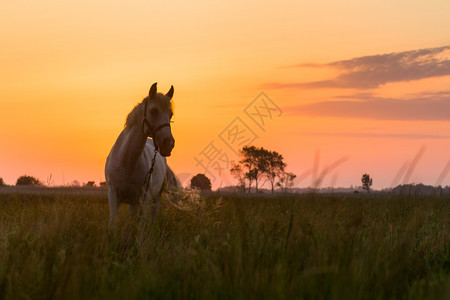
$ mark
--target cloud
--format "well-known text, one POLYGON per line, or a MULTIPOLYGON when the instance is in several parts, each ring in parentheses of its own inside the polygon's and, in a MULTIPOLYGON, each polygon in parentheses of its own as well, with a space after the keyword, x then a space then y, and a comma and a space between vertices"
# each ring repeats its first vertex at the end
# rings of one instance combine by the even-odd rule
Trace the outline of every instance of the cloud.
POLYGON ((337 136, 341 137, 354 138, 381 138, 404 139, 420 139, 418 140, 427 139, 450 139, 450 135, 446 135, 424 134, 412 134, 404 133, 396 134, 374 133, 365 133, 343 132, 311 132, 307 133, 302 133, 302 135, 313 136, 331 136, 335 137, 337 136))
POLYGON ((320 81, 293 83, 269 83, 263 86, 266 88, 302 88, 306 89, 317 88, 343 88, 366 89, 373 89, 390 82, 396 82, 416 80, 427 78, 450 75, 450 46, 424 49, 369 56, 359 57, 348 60, 337 61, 326 64, 302 64, 290 66, 300 68, 311 67, 309 68, 328 67, 335 68, 340 71, 340 75, 333 79, 320 81))
POLYGON ((352 118, 358 118, 382 120, 418 120, 429 121, 433 120, 450 121, 450 91, 441 91, 443 92, 431 93, 412 94, 404 98, 385 98, 373 96, 372 94, 363 94, 347 96, 340 96, 336 98, 347 98, 352 100, 325 101, 314 103, 287 107, 283 109, 289 114, 295 115, 352 118))

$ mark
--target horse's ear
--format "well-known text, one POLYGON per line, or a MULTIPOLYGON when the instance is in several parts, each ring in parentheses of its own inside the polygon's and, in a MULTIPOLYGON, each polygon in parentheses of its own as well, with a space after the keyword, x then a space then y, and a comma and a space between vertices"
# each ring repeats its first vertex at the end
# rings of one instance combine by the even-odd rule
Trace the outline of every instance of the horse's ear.
POLYGON ((151 87, 149 93, 149 97, 150 99, 154 98, 155 94, 156 96, 157 88, 157 83, 155 82, 151 87))
POLYGON ((166 95, 169 99, 170 100, 172 99, 174 91, 173 84, 170 89, 166 95))

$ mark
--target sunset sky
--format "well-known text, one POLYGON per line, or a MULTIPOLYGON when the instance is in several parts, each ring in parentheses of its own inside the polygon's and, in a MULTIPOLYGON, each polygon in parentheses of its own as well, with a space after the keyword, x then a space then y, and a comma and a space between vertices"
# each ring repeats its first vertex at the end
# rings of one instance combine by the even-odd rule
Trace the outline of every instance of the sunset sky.
POLYGON ((230 185, 234 182, 226 168, 230 162, 239 159, 235 152, 244 141, 276 151, 284 156, 288 171, 297 174, 296 187, 310 186, 314 177, 322 177, 321 186, 360 186, 363 172, 372 175, 375 189, 387 188, 400 183, 450 184, 450 1, 441 0, 357 1, 168 1, 26 1, 2 1, 0 12, 0 121, 0 175, 7 184, 14 184, 19 176, 26 174, 35 176, 45 183, 59 185, 73 182, 104 181, 103 171, 105 160, 131 109, 146 96, 152 83, 158 82, 158 91, 165 93, 174 85, 175 121, 172 128, 176 144, 168 163, 183 181, 190 174, 205 173, 214 179, 214 187, 230 185), (215 151, 217 155, 209 162, 207 155, 215 151))

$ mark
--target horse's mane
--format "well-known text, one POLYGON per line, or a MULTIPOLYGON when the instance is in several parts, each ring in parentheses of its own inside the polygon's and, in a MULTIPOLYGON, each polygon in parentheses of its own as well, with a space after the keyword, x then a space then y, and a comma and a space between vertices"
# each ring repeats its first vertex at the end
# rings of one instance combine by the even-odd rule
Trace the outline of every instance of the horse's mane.
POLYGON ((136 105, 128 115, 126 119, 125 126, 123 127, 131 127, 135 125, 139 120, 142 114, 142 108, 141 108, 144 103, 150 101, 154 103, 165 111, 168 111, 173 112, 173 102, 171 101, 167 101, 167 97, 165 95, 158 93, 152 100, 148 97, 144 98, 141 102, 136 105))

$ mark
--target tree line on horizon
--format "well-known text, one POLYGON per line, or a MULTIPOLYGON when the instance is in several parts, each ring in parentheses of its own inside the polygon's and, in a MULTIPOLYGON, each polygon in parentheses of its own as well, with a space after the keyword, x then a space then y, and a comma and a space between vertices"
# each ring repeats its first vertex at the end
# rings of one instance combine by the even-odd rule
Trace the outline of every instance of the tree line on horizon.
MULTIPOLYGON (((25 175, 21 176, 16 180, 16 186, 27 185, 40 186, 44 184, 40 181, 40 180, 33 176, 25 175)), ((8 185, 4 182, 3 178, 0 178, 0 187, 2 186, 6 186, 8 185)))
MULTIPOLYGON (((33 176, 25 175, 21 175, 16 181, 15 187, 16 186, 45 186, 45 185, 42 181, 37 178, 33 176)), ((89 181, 83 184, 83 185, 76 180, 75 180, 68 186, 75 187, 95 187, 96 185, 95 181, 89 181)), ((0 187, 4 186, 8 186, 0 176, 0 187)), ((101 187, 106 186, 106 182, 100 182, 99 185, 101 187)), ((51 186, 51 183, 48 183, 47 186, 51 186)))
MULTIPOLYGON (((245 146, 239 151, 241 158, 238 163, 232 163, 230 172, 238 182, 237 186, 244 193, 250 193, 253 188, 258 193, 261 186, 268 182, 271 188, 273 194, 276 186, 284 193, 293 187, 296 176, 294 173, 286 171, 286 164, 282 155, 275 151, 268 150, 262 147, 249 146, 245 146)), ((204 174, 199 173, 191 179, 191 187, 197 188, 203 190, 211 191, 211 180, 204 174)), ((45 186, 45 184, 36 177, 27 175, 23 175, 18 178, 15 185, 18 186, 45 186)), ((67 186, 73 187, 94 187, 98 186, 103 187, 107 185, 104 181, 96 185, 95 181, 89 181, 83 184, 75 180, 67 186)), ((361 176, 362 189, 370 192, 373 180, 369 174, 365 173, 361 176)), ((0 187, 7 185, 0 176, 0 187)), ((405 186, 415 187, 416 184, 403 184, 396 187, 405 186)), ((52 186, 51 175, 47 181, 47 186, 52 186)), ((418 186, 429 187, 420 184, 418 186)), ((444 188, 448 189, 448 186, 444 188)))
MULTIPOLYGON (((290 172, 284 171, 287 165, 283 160, 283 156, 277 152, 268 150, 262 147, 258 148, 254 146, 244 146, 240 151, 242 159, 237 163, 233 163, 230 172, 238 181, 238 185, 244 193, 251 191, 253 184, 257 193, 261 184, 261 180, 264 179, 270 183, 272 194, 277 186, 283 191, 285 191, 293 186, 296 175, 290 172)), ((204 190, 211 190, 211 181, 203 174, 198 174, 191 179, 191 187, 195 187, 204 190)), ((26 186, 24 185, 41 186, 45 185, 40 180, 32 176, 24 175, 18 178, 16 182, 16 186, 26 186)), ((84 186, 94 187, 96 182, 89 181, 84 186)), ((0 186, 5 186, 4 180, 0 177, 0 186)), ((102 181, 99 186, 105 186, 102 181)))

